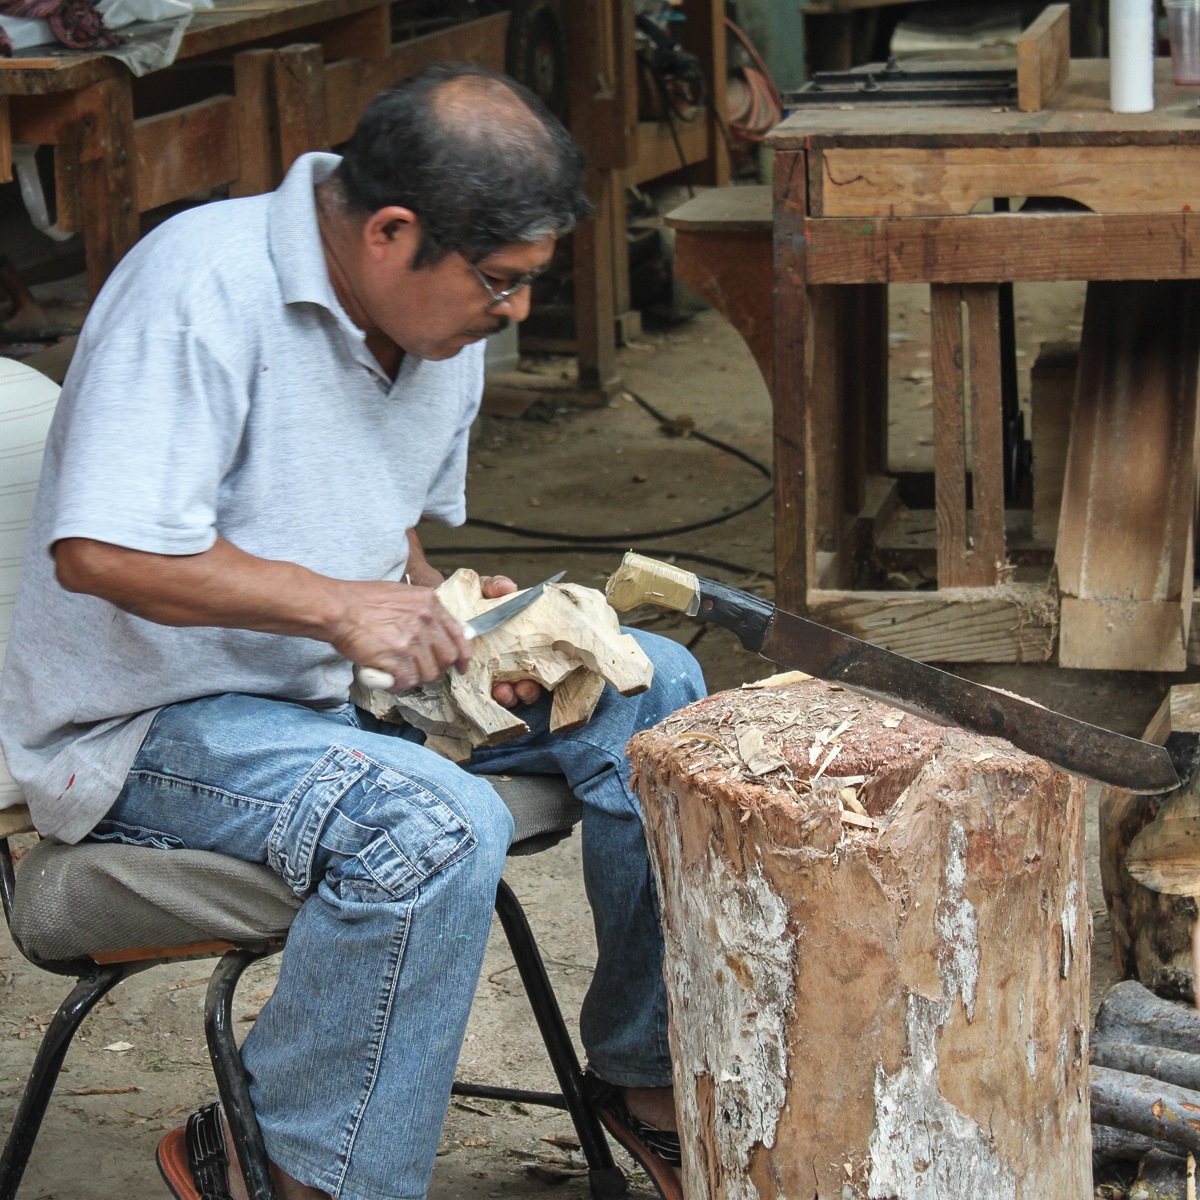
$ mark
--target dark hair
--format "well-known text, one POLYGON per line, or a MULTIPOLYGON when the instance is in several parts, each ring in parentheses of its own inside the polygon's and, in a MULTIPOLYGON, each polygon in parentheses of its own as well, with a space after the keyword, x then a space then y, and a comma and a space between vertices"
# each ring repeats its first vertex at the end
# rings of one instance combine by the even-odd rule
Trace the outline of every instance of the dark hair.
POLYGON ((411 209, 420 219, 422 235, 413 267, 429 266, 454 250, 474 263, 509 245, 563 234, 594 211, 584 188, 584 155, 570 134, 533 92, 500 73, 469 66, 438 64, 378 95, 366 109, 345 149, 335 176, 348 209, 369 214, 393 205, 411 209))

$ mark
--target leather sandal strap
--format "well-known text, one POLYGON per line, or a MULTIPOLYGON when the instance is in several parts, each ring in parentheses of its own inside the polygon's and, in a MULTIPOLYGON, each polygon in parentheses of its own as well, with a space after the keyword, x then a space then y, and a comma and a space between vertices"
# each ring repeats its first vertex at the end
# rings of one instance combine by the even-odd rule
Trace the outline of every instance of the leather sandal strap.
POLYGON ((682 1165, 681 1145, 678 1133, 674 1131, 662 1130, 640 1119, 629 1110, 624 1094, 624 1089, 604 1081, 592 1071, 588 1071, 584 1079, 594 1102, 604 1107, 650 1150, 669 1165, 678 1168, 682 1165))
POLYGON ((233 1200, 228 1185, 229 1161, 219 1103, 214 1102, 190 1114, 186 1124, 185 1137, 189 1166, 199 1200, 233 1200))

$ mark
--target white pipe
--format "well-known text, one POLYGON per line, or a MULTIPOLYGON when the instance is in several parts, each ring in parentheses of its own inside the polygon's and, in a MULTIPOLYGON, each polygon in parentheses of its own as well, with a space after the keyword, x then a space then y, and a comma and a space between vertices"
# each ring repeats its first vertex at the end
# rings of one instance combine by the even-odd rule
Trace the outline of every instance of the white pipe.
POLYGON ((1111 109, 1117 113, 1135 113, 1148 112, 1154 110, 1154 0, 1110 0, 1109 11, 1110 77, 1111 109))
POLYGON ((65 241, 74 235, 58 228, 57 224, 50 224, 46 200, 36 162, 37 145, 32 144, 12 144, 12 160, 18 179, 22 198, 27 212, 35 228, 56 241, 65 241))

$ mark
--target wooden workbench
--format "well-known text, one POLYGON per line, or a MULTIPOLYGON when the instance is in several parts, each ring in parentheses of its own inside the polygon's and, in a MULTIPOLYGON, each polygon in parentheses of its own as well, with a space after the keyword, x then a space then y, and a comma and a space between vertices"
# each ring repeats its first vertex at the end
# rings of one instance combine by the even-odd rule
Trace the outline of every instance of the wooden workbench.
POLYGON ((298 155, 345 141, 369 100, 382 89, 434 62, 450 60, 503 69, 508 13, 501 13, 443 31, 392 44, 389 4, 373 0, 217 0, 215 9, 195 12, 174 65, 135 80, 122 63, 100 53, 37 46, 0 61, 0 181, 11 178, 10 143, 54 144, 58 224, 63 230, 84 232, 89 285, 94 295, 115 264, 139 237, 139 213, 228 183, 233 196, 273 189, 298 155))
POLYGON ((784 606, 923 659, 956 661, 1045 661, 1060 651, 1063 665, 1178 670, 1200 658, 1191 612, 1196 476, 1196 343, 1199 339, 1200 207, 1200 109, 1195 91, 1172 86, 1168 63, 1159 62, 1156 112, 1133 116, 1109 112, 1106 60, 1074 60, 1067 81, 1042 112, 939 108, 800 109, 769 136, 775 155, 773 212, 757 188, 708 193, 673 213, 680 276, 726 313, 747 338, 772 391, 775 435, 777 600, 784 606), (1005 509, 1001 463, 998 285, 1005 281, 1090 280, 1080 371, 1084 379, 1066 464, 1058 542, 1036 542, 1029 510, 1005 509), (855 590, 902 498, 887 462, 887 284, 930 283, 935 441, 935 509, 922 514, 940 585, 936 591, 855 590), (1014 563, 1057 565, 1057 585, 1010 583, 1014 563), (990 211, 996 197, 1060 197, 1013 213, 990 211), (767 244, 773 244, 774 303, 768 301, 767 244))

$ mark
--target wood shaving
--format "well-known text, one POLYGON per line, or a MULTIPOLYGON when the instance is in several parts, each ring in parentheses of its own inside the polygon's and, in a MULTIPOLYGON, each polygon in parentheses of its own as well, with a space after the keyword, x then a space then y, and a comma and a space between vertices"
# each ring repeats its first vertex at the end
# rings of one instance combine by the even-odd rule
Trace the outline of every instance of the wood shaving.
POLYGON ((904 714, 899 714, 893 717, 891 716, 883 718, 881 724, 886 728, 897 728, 903 720, 904 714))
POLYGON ((822 776, 827 768, 843 747, 835 745, 811 779, 814 781, 822 776))
POLYGON ((868 816, 861 815, 853 811, 842 811, 840 815, 843 823, 849 825, 864 829, 876 831, 879 829, 878 823, 868 816))

